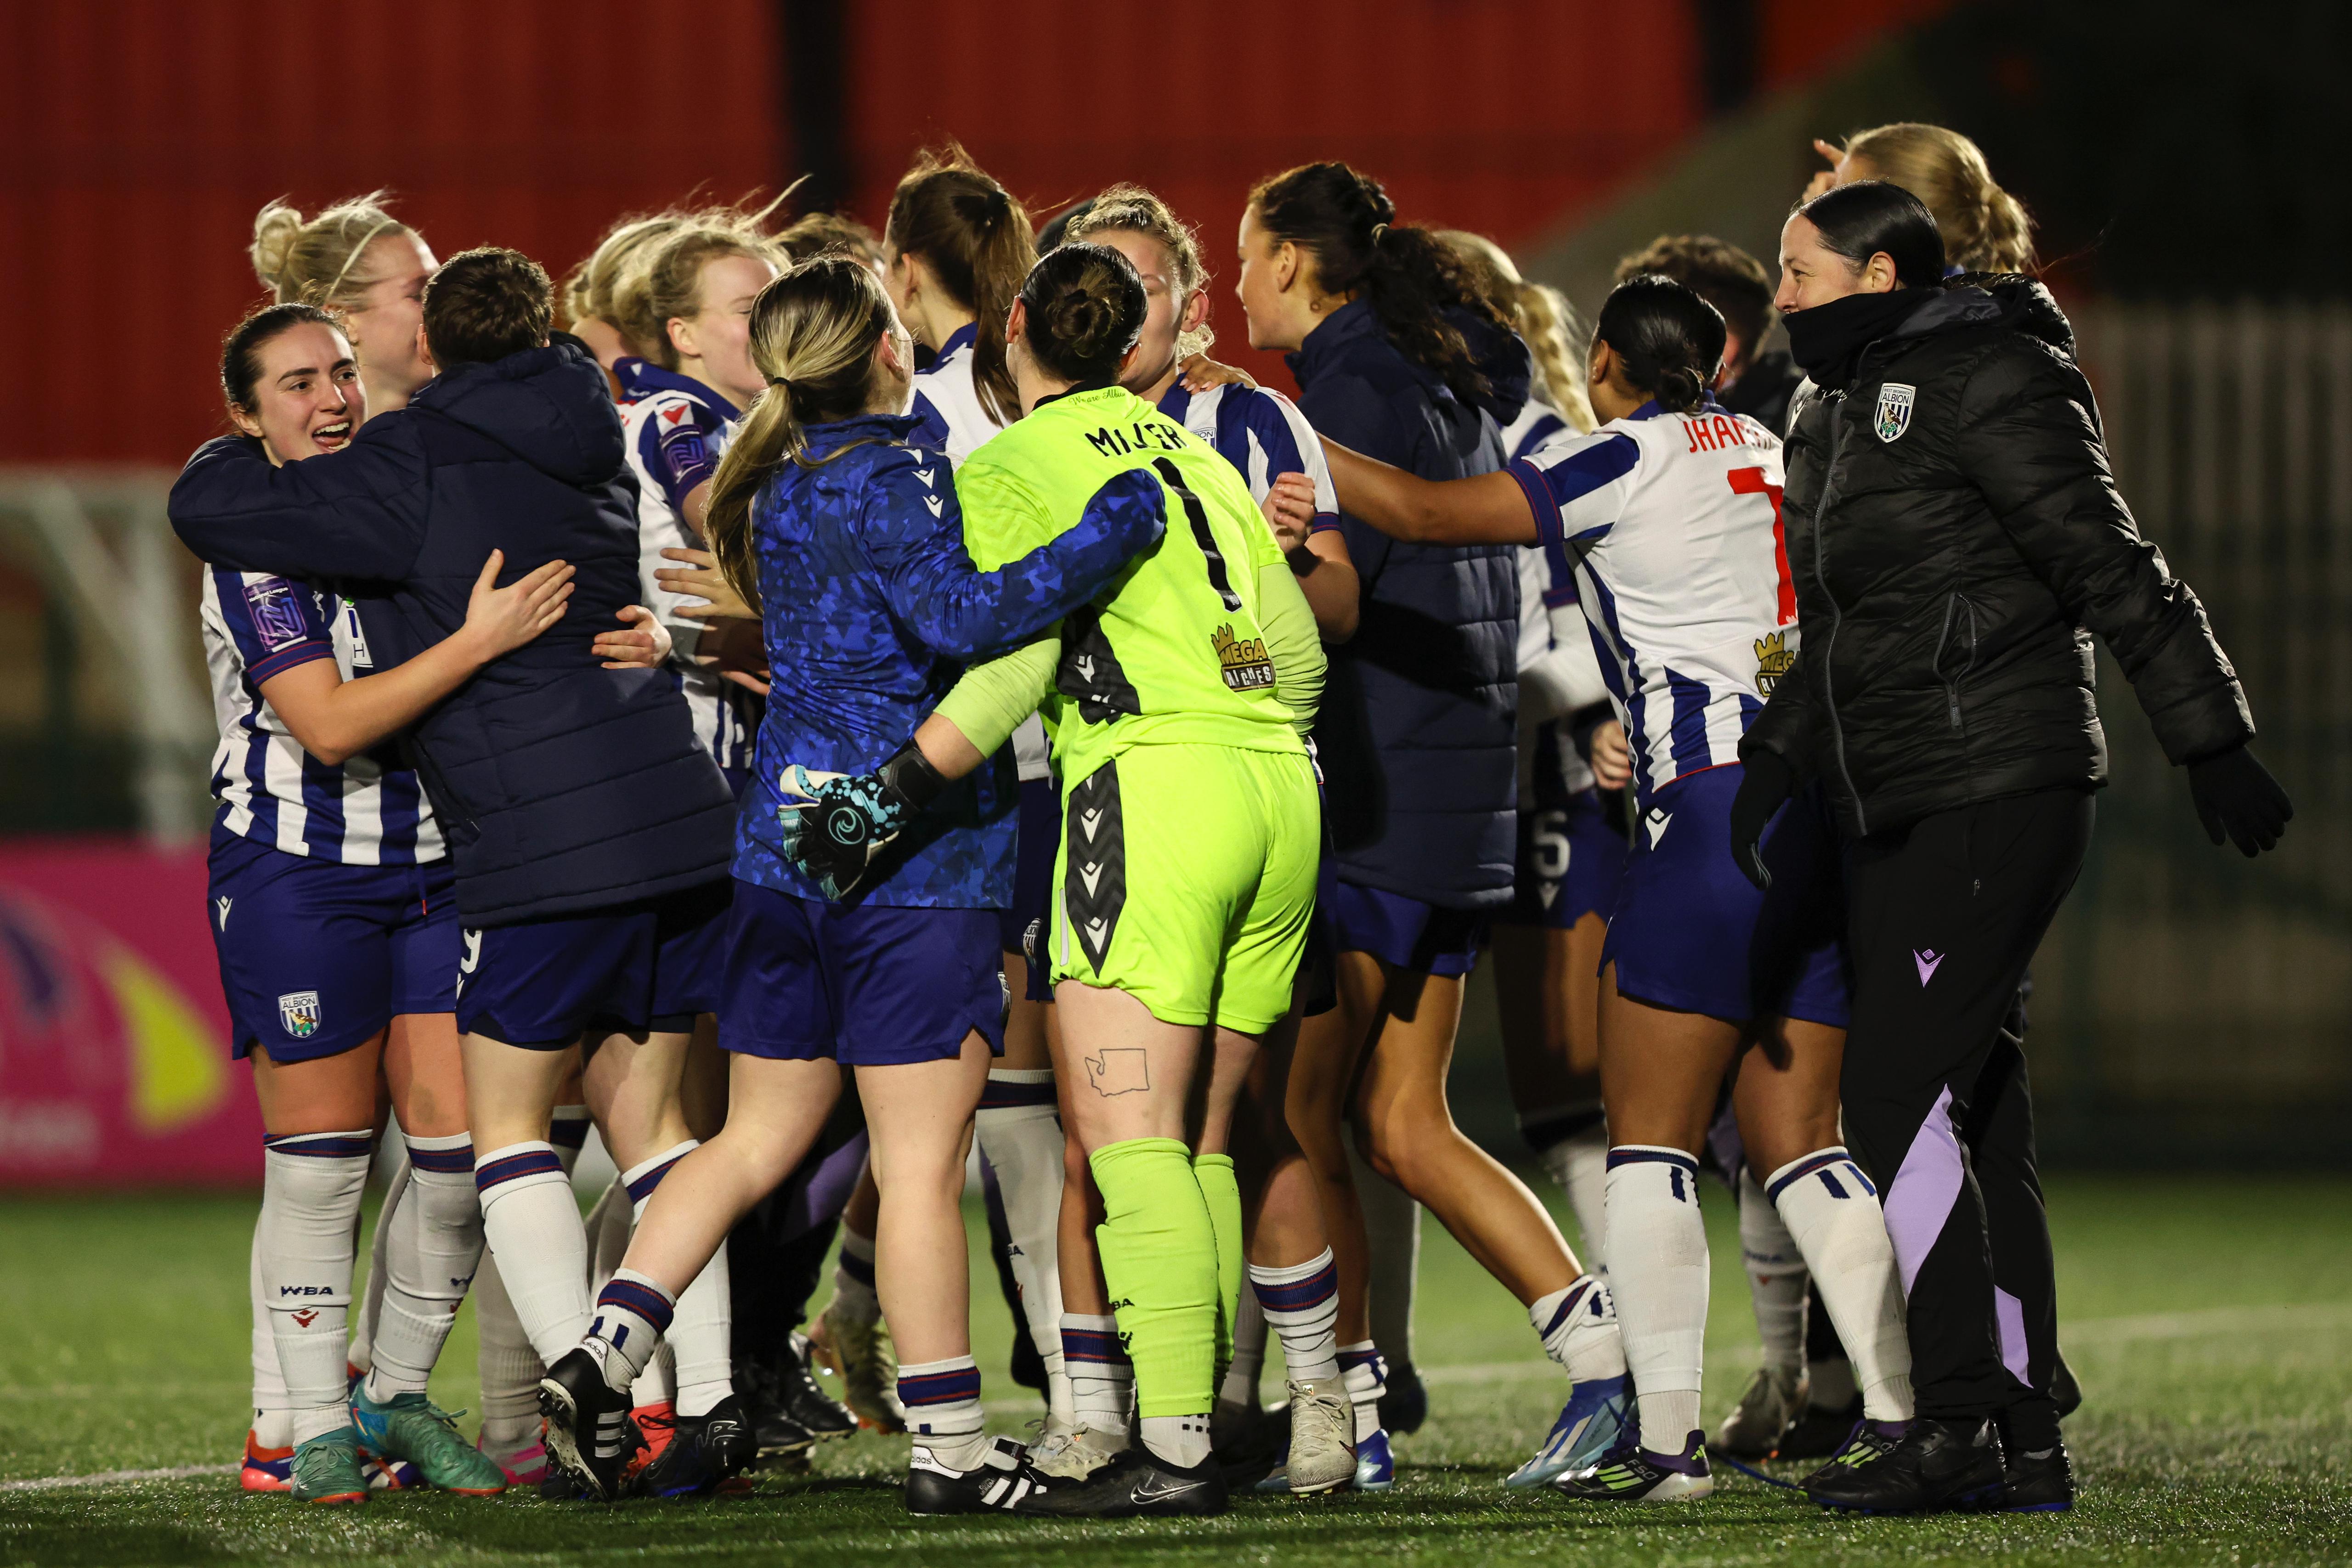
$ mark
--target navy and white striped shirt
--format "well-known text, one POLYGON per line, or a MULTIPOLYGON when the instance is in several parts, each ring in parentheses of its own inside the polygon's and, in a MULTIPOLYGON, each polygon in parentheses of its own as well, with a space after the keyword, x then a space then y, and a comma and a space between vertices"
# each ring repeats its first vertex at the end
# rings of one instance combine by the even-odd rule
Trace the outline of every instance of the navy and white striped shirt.
POLYGON ((200 621, 220 733, 210 780, 220 828, 290 853, 352 864, 408 864, 444 859, 446 847, 414 771, 401 764, 390 741, 336 766, 310 756, 259 691, 265 682, 309 662, 332 658, 345 681, 373 672, 373 661, 353 604, 291 579, 206 567, 200 621))
POLYGON ((1738 741, 1799 651, 1796 603, 1780 525, 1781 443, 1752 419, 1728 413, 1710 402, 1687 416, 1663 412, 1654 402, 1588 435, 1550 444, 1510 465, 1535 513, 1541 547, 1552 557, 1554 586, 1572 574, 1610 691, 1624 717, 1640 805, 1678 777, 1738 761, 1738 741))
POLYGON ((1240 472, 1255 498, 1263 504, 1274 479, 1286 473, 1304 474, 1315 486, 1317 507, 1310 531, 1339 528, 1339 507, 1321 442, 1297 406, 1276 392, 1234 383, 1222 384, 1198 394, 1188 392, 1180 378, 1159 402, 1159 410, 1213 446, 1240 472))

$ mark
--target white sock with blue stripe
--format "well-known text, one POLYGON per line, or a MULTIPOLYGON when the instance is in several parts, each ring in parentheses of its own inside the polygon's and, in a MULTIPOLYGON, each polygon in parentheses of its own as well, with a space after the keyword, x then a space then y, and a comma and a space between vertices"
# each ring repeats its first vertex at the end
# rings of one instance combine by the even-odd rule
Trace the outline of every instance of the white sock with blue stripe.
MULTIPOLYGON (((681 1417, 701 1416, 731 1394, 731 1287, 727 1249, 723 1239, 707 1264, 677 1299, 675 1319, 668 1327, 667 1341, 676 1410, 681 1417)), ((633 1218, 640 1221, 657 1186, 677 1162, 700 1145, 690 1138, 621 1173, 633 1204, 633 1218)))
POLYGON ((517 1318, 543 1364, 551 1365, 577 1344, 588 1324, 587 1244, 568 1175, 555 1147, 548 1142, 531 1141, 476 1153, 475 1176, 487 1244, 498 1259, 500 1274, 517 1318))
POLYGON ((1313 1259, 1292 1267, 1248 1265, 1252 1293, 1283 1345, 1286 1378, 1293 1383, 1339 1376, 1340 1370, 1337 1350, 1338 1282, 1333 1251, 1328 1247, 1313 1259))
POLYGON ((365 1383, 367 1396, 381 1403, 401 1393, 424 1391, 484 1251, 481 1209, 473 1177, 474 1162, 469 1136, 462 1133, 448 1136, 406 1139, 410 1166, 409 1190, 389 1222, 391 1232, 385 1254, 386 1286, 380 1306, 372 1365, 365 1383))
POLYGON ((600 1290, 584 1343, 600 1364, 609 1388, 625 1396, 653 1359, 674 1322, 677 1301, 650 1277, 623 1267, 600 1290))
POLYGON ((265 1183, 259 1236, 262 1279, 268 1296, 271 1331, 290 1412, 290 1441, 296 1445, 349 1426, 345 1354, 361 1203, 373 1157, 373 1132, 366 1129, 265 1138, 265 1183))
POLYGON ((1765 1187, 1807 1263, 1842 1342, 1846 1346, 1868 1419, 1889 1421, 1908 1420, 1914 1414, 1905 1301, 1899 1273, 1876 1189, 1852 1161, 1844 1145, 1833 1145, 1791 1162, 1772 1174, 1765 1187))
POLYGON ((1559 1291, 1547 1294, 1529 1306, 1528 1314, 1548 1355, 1559 1364, 1573 1384, 1622 1377, 1627 1370, 1621 1333, 1608 1287, 1597 1274, 1586 1273, 1559 1291))
POLYGON ((968 1354, 923 1364, 902 1364, 898 1369, 898 1390, 907 1415, 908 1427, 917 1449, 926 1449, 939 1464, 961 1473, 979 1467, 988 1448, 981 1395, 981 1379, 974 1359, 968 1354))
POLYGON ((1355 1438, 1360 1445, 1382 1431, 1378 1402, 1386 1390, 1387 1364, 1370 1340, 1338 1348, 1336 1358, 1349 1393, 1355 1419, 1355 1438))
POLYGON ((1643 1448, 1657 1454, 1678 1454, 1698 1428, 1709 1281, 1708 1247, 1699 1207, 1697 1164, 1682 1150, 1654 1145, 1619 1145, 1609 1150, 1606 1186, 1610 1285, 1619 1320, 1624 1355, 1636 1392, 1643 1448))
POLYGON ((1754 1172, 1742 1168, 1738 1191, 1738 1211, 1743 1268, 1747 1276, 1765 1365, 1796 1376, 1804 1372, 1810 1275, 1803 1253, 1754 1172))
MULTIPOLYGON (((540 1419, 537 1404, 538 1385, 546 1371, 516 1314, 491 1252, 486 1248, 479 1258, 471 1291, 479 1339, 478 1364, 483 1417, 481 1446, 495 1456, 509 1454, 536 1444, 540 1419)), ((576 1166, 590 1125, 588 1107, 577 1104, 555 1107, 551 1119, 551 1141, 568 1178, 576 1166)))

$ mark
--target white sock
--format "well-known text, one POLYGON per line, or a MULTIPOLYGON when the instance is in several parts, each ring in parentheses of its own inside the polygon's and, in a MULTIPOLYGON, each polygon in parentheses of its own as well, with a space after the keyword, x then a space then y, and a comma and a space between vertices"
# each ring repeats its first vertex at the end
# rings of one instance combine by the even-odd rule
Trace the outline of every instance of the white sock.
POLYGON ((1064 1312, 1058 1334, 1071 1381, 1075 1419, 1097 1432, 1122 1437, 1128 1432, 1134 1389, 1134 1368, 1122 1345, 1114 1316, 1064 1312))
POLYGON ((516 1315, 491 1252, 484 1249, 470 1293, 475 1305, 479 1340, 478 1367, 483 1416, 479 1440, 484 1450, 504 1455, 537 1441, 540 1419, 537 1402, 538 1385, 545 1370, 516 1315))
MULTIPOLYGON (((1336 1376, 1340 1371, 1336 1340, 1338 1281, 1333 1251, 1328 1247, 1314 1259, 1294 1266, 1249 1265, 1250 1298, 1259 1306, 1265 1321, 1279 1337, 1284 1352, 1286 1377, 1293 1382, 1336 1376)), ((1248 1386, 1255 1393, 1256 1378, 1254 1367, 1248 1386)))
POLYGON ((1233 1356, 1218 1394, 1220 1402, 1255 1406, 1259 1401, 1258 1388, 1268 1341, 1269 1324, 1254 1288, 1241 1292, 1233 1335, 1233 1356))
POLYGON ((1566 1195, 1580 1232, 1582 1263, 1588 1272, 1605 1276, 1605 1192, 1608 1145, 1607 1127, 1596 1106, 1591 1124, 1544 1148, 1539 1156, 1544 1167, 1566 1195))
POLYGON ((583 1223, 588 1259, 586 1286, 592 1291, 600 1288, 620 1266, 634 1234, 634 1207, 624 1182, 615 1175, 590 1210, 583 1223))
POLYGON ((265 1181, 260 1235, 264 1283, 268 1294, 271 1331, 290 1410, 290 1440, 296 1445, 349 1426, 345 1353, 359 1216, 373 1153, 373 1130, 266 1137, 265 1181))
MULTIPOLYGON (((677 1299, 675 1319, 667 1330, 666 1343, 671 1357, 675 1408, 681 1416, 701 1416, 731 1394, 731 1298, 727 1250, 723 1241, 703 1269, 677 1299)), ((700 1145, 688 1139, 622 1174, 633 1204, 633 1218, 641 1220, 646 1206, 669 1169, 700 1145)))
POLYGON ((1371 1170, 1354 1149, 1352 1138, 1348 1144, 1357 1191, 1365 1220, 1369 1257, 1369 1312, 1373 1342, 1388 1364, 1411 1364, 1413 1357, 1412 1320, 1420 1249, 1421 1206, 1399 1187, 1371 1170))
POLYGON ((1370 1341, 1337 1348, 1336 1359, 1349 1396, 1355 1417, 1355 1437, 1360 1445, 1381 1430, 1379 1402, 1385 1390, 1387 1368, 1383 1358, 1370 1341))
POLYGON ((928 1449, 933 1458, 949 1469, 963 1472, 980 1465, 988 1447, 981 1394, 981 1376, 970 1354, 922 1364, 902 1364, 898 1370, 898 1390, 917 1449, 928 1449))
POLYGON ((1627 1369, 1622 1335, 1608 1286, 1597 1275, 1587 1273, 1561 1290, 1543 1296, 1528 1307, 1528 1315, 1548 1355, 1562 1367, 1573 1384, 1625 1376, 1627 1369))
POLYGON ((836 1265, 835 1294, 825 1312, 830 1315, 838 1315, 850 1323, 869 1324, 880 1318, 880 1309, 875 1283, 875 1244, 873 1239, 857 1234, 844 1224, 836 1265))
POLYGON ((1875 1420, 1908 1420, 1914 1412, 1905 1301, 1896 1264, 1876 1190, 1839 1145, 1794 1160, 1772 1175, 1766 1188, 1810 1268, 1861 1386, 1866 1417, 1875 1420))
POLYGON ((346 1358, 350 1372, 363 1375, 372 1370, 383 1302, 389 1279, 387 1256, 395 1218, 400 1213, 410 1184, 411 1169, 405 1140, 399 1133, 396 1115, 391 1122, 391 1167, 371 1243, 370 1264, 356 1311, 352 1313, 351 1334, 346 1358))
MULTIPOLYGON (((475 1303, 479 1346, 478 1364, 483 1416, 480 1441, 486 1451, 509 1454, 537 1442, 540 1427, 536 1389, 546 1370, 521 1326, 490 1250, 483 1249, 470 1293, 475 1303)), ((575 1171, 591 1124, 587 1106, 579 1104, 555 1107, 551 1118, 551 1142, 568 1180, 575 1171)))
POLYGON ((1205 1413, 1175 1416, 1147 1416, 1139 1419, 1140 1436, 1145 1446, 1154 1454, 1171 1465, 1191 1469, 1205 1462, 1211 1452, 1211 1424, 1209 1415, 1205 1413))
POLYGON ((474 1186, 472 1149, 467 1134, 441 1137, 406 1139, 411 1172, 409 1186, 394 1220, 386 1261, 387 1284, 366 1388, 369 1398, 381 1402, 404 1392, 424 1392, 484 1251, 480 1203, 474 1186))
POLYGON ((649 1277, 623 1267, 601 1288, 584 1342, 603 1367, 607 1386, 617 1393, 629 1394, 639 1375, 646 1369, 674 1321, 677 1301, 649 1277))
POLYGON ((1065 1138, 1055 1108, 1055 1078, 1051 1070, 992 1069, 975 1118, 976 1136, 982 1153, 994 1171, 1013 1251, 1009 1260, 1033 1339, 1048 1374, 1048 1409, 1065 1415, 1072 1409, 1068 1378, 1057 1342, 1061 1306, 1058 1270, 1058 1227, 1065 1179, 1065 1138))
POLYGON ((291 1447, 292 1413, 289 1406, 283 1372, 278 1358, 270 1306, 271 1293, 265 1282, 261 1251, 261 1229, 258 1212, 249 1251, 250 1354, 253 1410, 252 1435, 255 1444, 266 1449, 286 1449, 291 1447))
POLYGON ((1795 1374, 1803 1370, 1810 1275, 1802 1253, 1769 1196, 1751 1172, 1743 1167, 1738 1190, 1738 1211, 1743 1265, 1748 1279, 1765 1365, 1795 1374))
POLYGON ((553 1146, 535 1140, 477 1154, 475 1175, 487 1244, 499 1260, 499 1270, 516 1315, 542 1363, 551 1364, 576 1345, 588 1325, 587 1246, 571 1186, 553 1146))
POLYGON ((1607 1178, 1608 1234, 1612 1238, 1610 1287, 1620 1320, 1624 1354, 1637 1394, 1642 1445, 1647 1451, 1679 1455, 1698 1423, 1709 1279, 1707 1241, 1699 1208, 1696 1162, 1673 1148, 1628 1145, 1611 1148, 1607 1178))

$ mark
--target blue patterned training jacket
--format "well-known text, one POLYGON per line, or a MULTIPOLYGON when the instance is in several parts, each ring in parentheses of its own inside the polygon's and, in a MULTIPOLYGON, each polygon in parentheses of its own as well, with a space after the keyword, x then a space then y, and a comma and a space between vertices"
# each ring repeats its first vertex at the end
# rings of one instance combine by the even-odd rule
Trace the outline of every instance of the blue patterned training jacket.
MULTIPOLYGON (((788 463, 760 492, 752 518, 772 687, 738 831, 737 878, 813 900, 824 896, 782 852, 777 776, 790 763, 824 771, 860 773, 881 764, 910 736, 969 662, 997 653, 1045 629, 1091 596, 1165 531, 1158 482, 1100 498, 1069 531, 994 572, 980 573, 968 553, 950 467, 943 453, 905 444, 919 421, 910 416, 870 415, 806 427, 809 466, 788 463)), ((850 902, 893 906, 1007 907, 1013 885, 1016 787, 1009 750, 950 789, 897 840, 850 902)))

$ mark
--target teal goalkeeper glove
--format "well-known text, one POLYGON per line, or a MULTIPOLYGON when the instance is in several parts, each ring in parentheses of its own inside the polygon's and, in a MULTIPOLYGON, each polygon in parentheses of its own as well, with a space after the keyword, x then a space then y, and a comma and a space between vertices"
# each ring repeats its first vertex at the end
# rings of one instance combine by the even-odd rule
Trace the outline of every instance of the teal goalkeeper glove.
POLYGON ((886 847, 898 836, 908 820, 929 805, 950 782, 930 765, 910 739, 877 769, 856 776, 814 770, 790 764, 780 772, 778 786, 785 803, 778 808, 784 853, 835 903, 845 900, 886 847))

